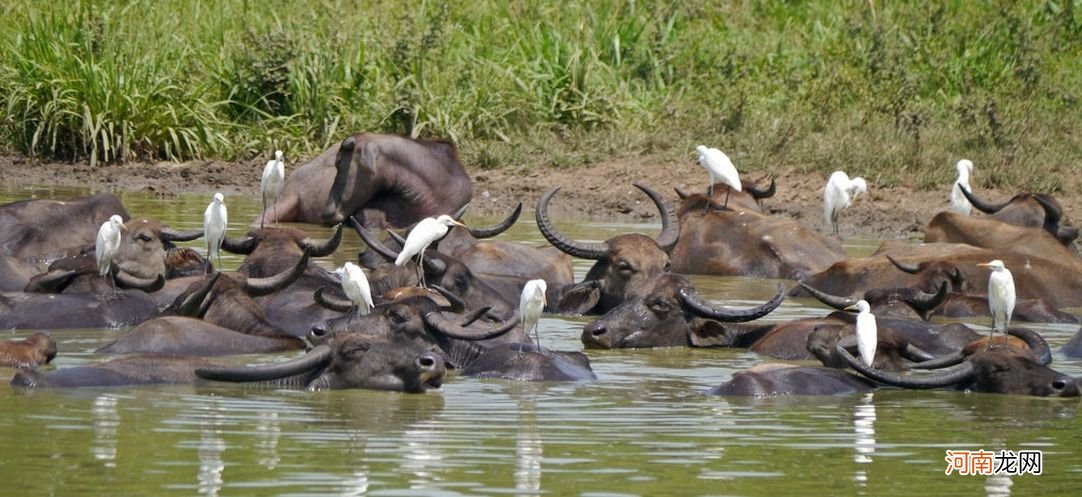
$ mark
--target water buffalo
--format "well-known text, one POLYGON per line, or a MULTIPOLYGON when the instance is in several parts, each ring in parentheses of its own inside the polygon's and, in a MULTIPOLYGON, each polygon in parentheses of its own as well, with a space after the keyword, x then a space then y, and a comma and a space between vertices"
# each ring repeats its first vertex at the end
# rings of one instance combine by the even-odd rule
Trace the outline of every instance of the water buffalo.
POLYGON ((100 225, 113 215, 120 215, 126 222, 130 217, 120 201, 115 195, 106 193, 60 201, 56 200, 26 200, 0 205, 0 253, 22 259, 32 259, 36 261, 48 261, 74 253, 88 245, 93 245, 100 225))
MULTIPOLYGON (((988 272, 975 265, 995 259, 1001 259, 1012 272, 1015 282, 1017 294, 1020 299, 1040 299, 1055 307, 1066 307, 1082 305, 1082 260, 1055 241, 1042 246, 1050 251, 1042 256, 1039 250, 1015 247, 996 251, 959 243, 925 243, 916 245, 899 241, 887 241, 882 244, 876 252, 869 257, 845 260, 835 264, 826 270, 811 276, 803 281, 814 287, 834 295, 849 295, 875 288, 894 288, 911 287, 920 283, 921 277, 899 271, 885 256, 889 256, 907 265, 917 265, 932 261, 948 261, 961 271, 970 293, 982 294, 987 292, 988 272)), ((1000 225, 1011 228, 1028 230, 1034 235, 1051 239, 1049 235, 1041 230, 1000 225)), ((798 286, 791 295, 803 296, 808 294, 798 286)))
POLYGON ((839 240, 822 235, 790 219, 768 215, 752 210, 727 209, 721 210, 705 209, 707 198, 700 193, 686 197, 678 213, 680 221, 680 236, 671 254, 674 271, 687 274, 705 274, 729 276, 749 276, 771 278, 803 279, 847 258, 839 240))
POLYGON ((575 381, 595 379, 586 356, 578 352, 551 351, 532 344, 516 325, 516 318, 495 326, 479 327, 469 324, 484 311, 480 309, 458 322, 445 317, 433 301, 425 297, 411 297, 375 307, 370 314, 346 316, 328 321, 325 326, 313 329, 309 339, 314 343, 342 334, 356 333, 381 337, 410 346, 440 351, 449 362, 467 376, 525 381, 575 381))
POLYGON ((93 365, 60 369, 45 373, 27 369, 16 374, 11 383, 14 387, 31 388, 62 387, 110 387, 136 385, 201 383, 202 379, 233 382, 259 382, 277 387, 295 387, 310 390, 354 388, 418 392, 439 388, 445 373, 443 359, 436 354, 354 336, 343 336, 317 347, 300 357, 280 363, 253 367, 232 367, 215 364, 200 358, 151 355, 128 356, 93 365))
MULTIPOLYGON (((342 235, 342 225, 338 225, 331 237, 325 240, 312 239, 300 230, 284 227, 253 229, 241 238, 228 237, 223 241, 222 249, 231 253, 247 255, 244 261, 236 271, 251 277, 261 278, 281 273, 294 267, 303 256, 305 249, 313 257, 328 257, 338 249, 342 235)), ((322 307, 315 305, 310 296, 317 289, 326 287, 333 295, 342 296, 338 278, 329 271, 315 264, 309 264, 298 278, 286 288, 255 299, 270 322, 296 336, 303 336, 314 325, 336 316, 322 307)))
POLYGON ((1007 223, 988 217, 978 217, 964 216, 950 212, 940 212, 929 223, 925 230, 925 243, 962 243, 998 252, 1007 251, 1044 257, 1067 256, 1078 258, 1077 254, 1053 235, 1038 227, 1021 226, 1007 223))
POLYGON ((1035 193, 1021 193, 1014 196, 1006 202, 996 204, 983 200, 965 188, 960 188, 963 194, 975 208, 987 214, 989 218, 1009 224, 1043 229, 1065 245, 1069 245, 1079 236, 1078 228, 1069 225, 1068 221, 1064 219, 1064 212, 1059 203, 1051 195, 1035 193))
POLYGON ((582 333, 582 340, 587 348, 635 348, 720 345, 713 340, 717 335, 727 333, 721 323, 746 322, 765 316, 780 305, 785 293, 779 289, 779 293, 766 303, 754 308, 742 310, 727 309, 713 304, 704 299, 685 277, 669 273, 659 275, 646 282, 640 295, 630 298, 601 317, 585 326, 582 333))
POLYGON ((256 335, 238 332, 201 319, 179 316, 160 316, 141 323, 112 342, 96 350, 100 354, 159 354, 173 356, 216 356, 223 355, 276 352, 303 349, 305 345, 301 339, 293 336, 275 335, 256 335))
POLYGON ((82 328, 118 328, 132 326, 158 315, 159 310, 155 303, 145 292, 138 290, 121 290, 115 293, 101 294, 50 294, 19 292, 0 292, 0 329, 59 329, 82 328))
POLYGON ((559 233, 551 223, 548 213, 548 204, 559 188, 551 189, 541 197, 535 211, 536 222, 543 236, 555 247, 572 256, 597 261, 588 272, 583 281, 563 290, 563 295, 556 307, 557 312, 580 314, 603 314, 639 293, 654 276, 671 271, 672 266, 669 254, 678 241, 680 227, 678 218, 670 205, 655 191, 643 185, 634 185, 648 195, 658 208, 663 226, 656 240, 640 234, 628 234, 620 235, 599 243, 585 243, 572 240, 559 233))
MULTIPOLYGON (((763 213, 760 202, 763 199, 772 197, 776 192, 776 181, 772 178, 769 186, 765 188, 750 180, 741 180, 742 191, 733 191, 726 183, 715 183, 712 187, 713 194, 710 198, 710 209, 723 209, 723 205, 727 204, 726 208, 731 210, 763 213)), ((680 199, 684 201, 696 194, 687 192, 675 187, 675 191, 680 199)))
POLYGON ((36 264, 11 256, 0 254, 0 291, 23 291, 31 278, 40 272, 39 268, 36 264))
POLYGON ((730 380, 709 390, 706 394, 724 396, 741 396, 770 397, 786 395, 838 395, 870 391, 875 387, 874 383, 843 370, 831 368, 772 363, 766 363, 754 366, 747 370, 735 373, 730 380))
POLYGON ((22 340, 0 342, 0 366, 22 368, 29 368, 48 363, 57 355, 57 345, 50 335, 41 332, 37 332, 22 340))
POLYGON ((352 135, 296 169, 287 177, 283 189, 274 206, 267 207, 267 211, 277 212, 279 222, 290 221, 332 225, 341 223, 352 214, 367 227, 372 228, 408 226, 426 217, 455 212, 472 200, 472 184, 460 164, 455 146, 445 141, 417 140, 399 136, 363 133, 352 135))
POLYGON ((837 353, 854 369, 863 375, 883 384, 911 389, 950 388, 966 391, 1044 396, 1079 397, 1079 390, 1075 379, 1043 365, 1031 350, 1008 346, 990 347, 986 345, 971 347, 960 363, 944 368, 935 369, 934 373, 923 375, 912 374, 907 375, 881 370, 867 366, 853 356, 843 345, 839 343, 837 353))

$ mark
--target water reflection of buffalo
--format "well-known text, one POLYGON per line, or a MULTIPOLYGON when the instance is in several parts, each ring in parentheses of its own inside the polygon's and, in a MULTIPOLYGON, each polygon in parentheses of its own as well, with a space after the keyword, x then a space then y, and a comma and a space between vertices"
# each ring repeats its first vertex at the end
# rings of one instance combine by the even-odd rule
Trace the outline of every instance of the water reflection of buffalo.
POLYGON ((637 183, 636 187, 648 195, 658 208, 663 228, 656 239, 639 234, 628 234, 620 235, 598 243, 586 243, 573 240, 559 233, 549 219, 548 204, 559 188, 552 189, 541 197, 535 211, 536 220, 539 230, 552 245, 571 256, 597 261, 586 274, 583 281, 563 290, 563 295, 556 307, 557 312, 579 314, 603 314, 639 293, 653 277, 671 270, 670 252, 676 244, 679 236, 679 221, 672 207, 656 191, 637 183))
POLYGON ((417 140, 399 136, 362 133, 352 135, 296 169, 287 178, 275 205, 266 207, 267 213, 276 212, 279 220, 331 225, 340 223, 353 214, 366 227, 408 226, 426 217, 456 212, 472 199, 472 185, 461 164, 454 145, 443 141, 417 140))
POLYGON ((60 369, 45 373, 31 370, 18 372, 11 382, 13 386, 31 388, 58 387, 93 387, 160 384, 190 384, 205 380, 252 383, 259 382, 270 386, 305 388, 309 390, 352 388, 421 392, 440 387, 445 371, 444 362, 438 354, 350 335, 335 338, 297 358, 278 363, 251 367, 239 367, 218 365, 199 358, 149 355, 128 356, 93 365, 60 369))
POLYGON ((570 381, 595 379, 587 357, 579 352, 553 351, 529 343, 514 319, 494 325, 481 326, 472 322, 485 311, 481 308, 457 320, 445 316, 434 302, 426 297, 410 297, 382 305, 378 305, 367 315, 352 314, 328 321, 324 326, 313 329, 309 339, 315 343, 344 334, 360 334, 379 337, 409 346, 440 351, 451 365, 467 376, 528 381, 570 381))

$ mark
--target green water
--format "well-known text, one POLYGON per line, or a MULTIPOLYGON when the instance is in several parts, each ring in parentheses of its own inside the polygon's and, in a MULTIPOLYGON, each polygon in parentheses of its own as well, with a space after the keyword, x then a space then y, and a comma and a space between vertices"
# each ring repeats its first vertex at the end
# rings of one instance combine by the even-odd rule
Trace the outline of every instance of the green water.
MULTIPOLYGON (((828 398, 728 399, 702 395, 703 391, 766 359, 742 350, 663 349, 589 352, 598 380, 590 383, 529 384, 451 377, 439 392, 419 395, 363 391, 310 392, 229 387, 171 387, 19 391, 0 387, 0 475, 5 495, 101 496, 106 495, 361 495, 384 496, 472 495, 880 495, 1077 495, 1082 475, 1082 425, 1078 417, 1079 401, 943 392, 879 391, 871 394, 828 398), (1043 450, 1043 474, 1012 477, 944 476, 946 449, 1043 450)), ((198 228, 209 195, 169 197, 124 193, 123 200, 133 216, 156 216, 181 229, 198 228)), ((776 281, 695 276, 693 280, 705 295, 739 305, 756 303, 772 295, 776 281)), ((108 330, 54 330, 61 349, 54 367, 69 367, 99 361, 91 352, 121 332, 108 330)), ((586 319, 543 318, 541 339, 547 347, 580 350, 579 334, 586 319)), ((632 229, 656 234, 656 225, 558 222, 562 231, 585 241, 632 229)), ((259 209, 254 199, 227 195, 232 235, 242 234, 259 209)), ((805 300, 788 300, 769 319, 779 321, 826 313, 822 307, 805 300)), ((354 256, 360 242, 351 232, 336 255, 319 262, 333 268, 354 256)), ((1056 347, 1074 333, 1075 325, 1035 325, 1056 347)), ((542 238, 528 217, 511 229, 510 239, 541 243, 542 238)), ((0 191, 0 202, 30 197, 63 197, 72 191, 0 191)), ((1082 362, 1056 357, 1056 369, 1082 376, 1082 362)), ((227 269, 241 263, 237 256, 223 255, 227 269)), ((302 226, 314 235, 327 236, 327 228, 302 226)), ((581 278, 590 264, 576 260, 576 272, 581 278)), ((3 332, 4 338, 24 337, 30 332, 3 332)), ((858 252, 875 244, 864 241, 853 245, 858 252)), ((14 372, 0 369, 2 380, 14 372)))

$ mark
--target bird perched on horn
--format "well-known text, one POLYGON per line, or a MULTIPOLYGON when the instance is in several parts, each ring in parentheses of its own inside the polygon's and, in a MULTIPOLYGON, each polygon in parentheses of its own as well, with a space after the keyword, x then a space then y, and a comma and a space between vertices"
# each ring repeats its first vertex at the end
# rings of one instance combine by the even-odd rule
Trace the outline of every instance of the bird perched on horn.
POLYGON ((980 267, 988 267, 991 271, 988 286, 988 304, 993 320, 989 343, 990 347, 997 328, 1006 335, 1016 301, 1015 287, 1012 275, 1001 260, 993 260, 989 262, 976 265, 980 267))
POLYGON ((263 228, 268 198, 274 206, 274 217, 275 223, 277 223, 276 200, 283 187, 284 181, 284 164, 283 153, 280 149, 275 152, 275 159, 267 162, 264 169, 261 180, 261 188, 263 207, 263 214, 260 219, 260 227, 263 228))
POLYGON ((967 191, 972 191, 969 180, 970 176, 973 171, 973 163, 969 160, 963 159, 956 162, 956 169, 958 173, 958 177, 952 187, 950 198, 950 211, 959 214, 969 216, 973 207, 962 191, 962 187, 967 191))
POLYGON ((435 218, 428 217, 422 220, 409 232, 402 249, 395 261, 395 266, 402 266, 414 256, 418 256, 418 266, 420 270, 420 284, 424 288, 423 267, 423 253, 430 244, 446 235, 451 226, 465 227, 465 225, 445 214, 435 218))
POLYGON ((207 243, 207 255, 206 259, 208 264, 212 258, 217 260, 219 271, 221 267, 220 254, 220 248, 225 238, 228 218, 227 209, 224 203, 224 196, 219 192, 214 195, 212 201, 205 210, 204 219, 204 237, 207 243))
POLYGON ((855 327, 857 339, 858 351, 862 361, 869 367, 873 366, 878 340, 878 333, 876 319, 874 315, 870 312, 870 306, 868 302, 862 299, 855 304, 846 308, 845 310, 854 310, 858 311, 855 327))
POLYGON ((824 214, 824 219, 827 225, 831 227, 834 235, 838 235, 839 231, 837 219, 841 210, 848 208, 859 194, 867 191, 867 182, 862 178, 858 177, 850 179, 848 175, 841 171, 835 171, 829 178, 823 192, 824 214))
POLYGON ((742 187, 738 172, 728 156, 716 148, 707 147, 699 144, 696 148, 696 153, 699 164, 706 169, 709 175, 708 199, 712 199, 713 188, 715 183, 721 182, 727 185, 729 189, 726 194, 726 199, 723 207, 727 207, 729 192, 733 191, 742 192, 742 187))

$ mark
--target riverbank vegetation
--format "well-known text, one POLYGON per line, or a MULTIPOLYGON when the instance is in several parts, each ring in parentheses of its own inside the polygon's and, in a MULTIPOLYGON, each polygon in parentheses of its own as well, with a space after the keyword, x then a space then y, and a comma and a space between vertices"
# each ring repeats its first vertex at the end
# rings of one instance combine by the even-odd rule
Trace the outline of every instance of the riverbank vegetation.
POLYGON ((665 160, 690 160, 695 144, 704 143, 727 150, 741 170, 767 171, 778 166, 829 172, 841 168, 884 185, 930 186, 951 180, 957 158, 968 157, 977 164, 976 184, 1056 191, 1081 158, 1082 16, 1078 1, 996 2, 767 1, 715 2, 592 0, 578 2, 446 1, 157 0, 44 2, 12 0, 0 7, 0 148, 43 158, 107 163, 133 160, 248 159, 281 147, 292 158, 309 157, 352 132, 364 130, 449 138, 457 143, 470 167, 572 167, 614 155, 647 154, 665 160))

